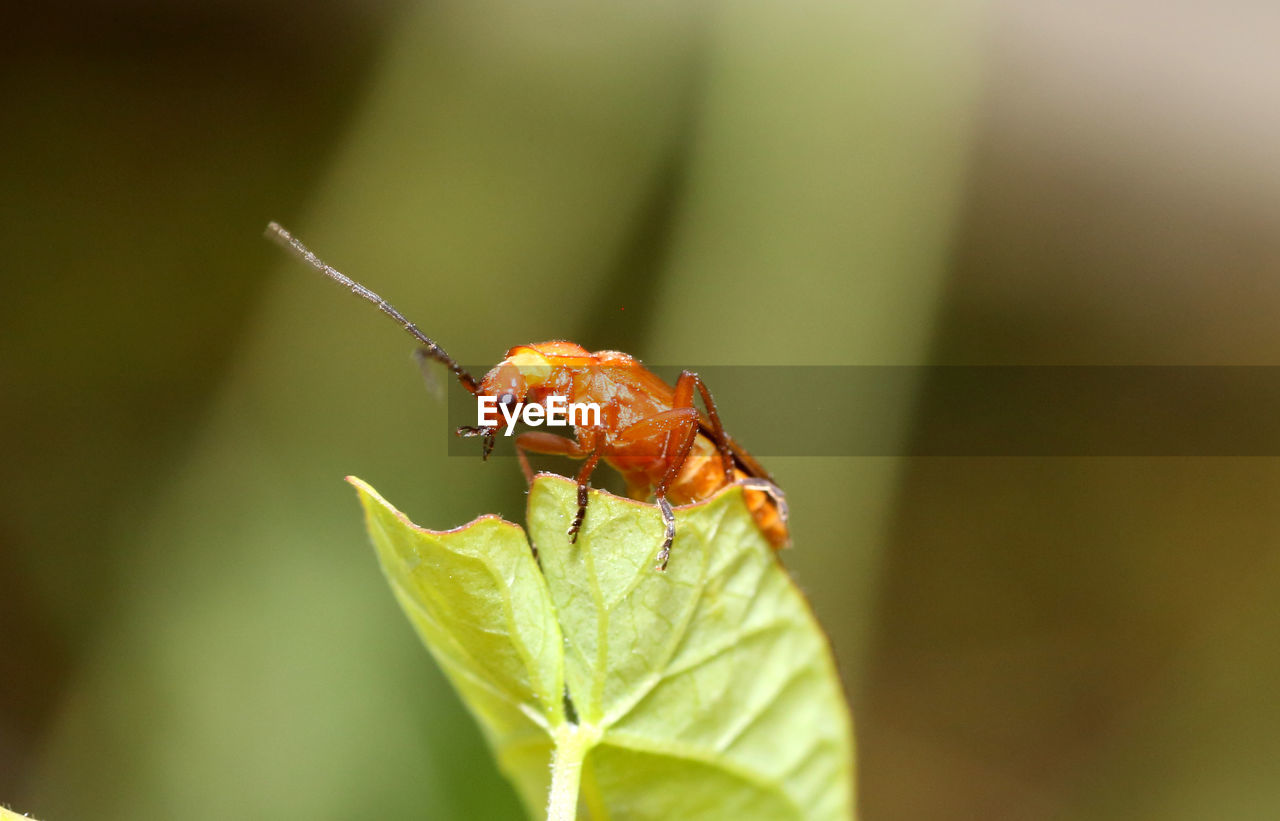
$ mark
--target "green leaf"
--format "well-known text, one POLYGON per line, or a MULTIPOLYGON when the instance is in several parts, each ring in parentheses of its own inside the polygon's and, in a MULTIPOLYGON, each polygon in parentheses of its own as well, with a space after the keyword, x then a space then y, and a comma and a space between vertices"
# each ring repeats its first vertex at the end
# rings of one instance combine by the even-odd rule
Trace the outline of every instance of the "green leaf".
POLYGON ((576 486, 562 477, 539 475, 530 492, 528 521, 541 569, 520 527, 488 515, 454 531, 434 532, 417 527, 362 482, 354 479, 384 571, 400 604, 483 728, 503 771, 512 779, 533 817, 611 819, 847 819, 852 817, 852 726, 827 642, 804 599, 780 565, 746 509, 740 488, 729 488, 707 501, 677 510, 677 535, 667 572, 653 569, 663 530, 656 507, 593 491, 579 541, 571 546, 565 533, 576 508, 576 486))

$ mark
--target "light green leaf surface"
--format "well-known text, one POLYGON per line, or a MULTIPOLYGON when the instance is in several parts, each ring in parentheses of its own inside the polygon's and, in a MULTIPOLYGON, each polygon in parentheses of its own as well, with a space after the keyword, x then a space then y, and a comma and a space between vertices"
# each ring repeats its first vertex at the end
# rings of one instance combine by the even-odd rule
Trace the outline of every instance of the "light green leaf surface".
POLYGON ((656 508, 593 490, 578 543, 570 545, 565 532, 576 508, 574 483, 561 477, 542 475, 530 490, 528 522, 541 570, 520 527, 490 516, 446 533, 418 528, 362 482, 354 480, 367 514, 369 530, 392 590, 417 630, 482 726, 504 772, 512 779, 533 816, 599 819, 851 819, 853 790, 851 723, 827 642, 804 600, 755 526, 737 487, 677 512, 677 535, 667 572, 653 569, 663 530, 656 508))

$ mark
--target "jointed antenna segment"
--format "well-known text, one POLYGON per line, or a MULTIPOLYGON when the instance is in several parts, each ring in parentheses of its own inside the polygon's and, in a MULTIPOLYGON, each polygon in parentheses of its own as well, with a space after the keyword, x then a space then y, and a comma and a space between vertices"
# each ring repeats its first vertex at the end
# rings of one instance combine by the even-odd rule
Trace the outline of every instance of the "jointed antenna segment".
POLYGON ((264 234, 309 265, 350 290, 354 294, 374 304, 380 310, 396 321, 406 331, 423 345, 422 353, 442 363, 452 371, 466 390, 475 395, 479 389, 479 383, 432 339, 428 337, 381 296, 345 275, 322 260, 304 244, 276 222, 270 222, 264 234))

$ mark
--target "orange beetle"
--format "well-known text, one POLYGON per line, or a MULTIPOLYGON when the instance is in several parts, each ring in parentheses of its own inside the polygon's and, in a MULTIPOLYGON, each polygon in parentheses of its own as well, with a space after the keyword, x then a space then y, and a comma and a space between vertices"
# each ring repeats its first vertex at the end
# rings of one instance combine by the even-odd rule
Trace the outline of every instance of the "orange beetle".
MULTIPOLYGON (((585 460, 577 475, 578 508, 567 534, 575 542, 586 513, 590 477, 602 459, 621 473, 633 498, 644 500, 652 496, 661 512, 665 530, 656 568, 665 570, 675 534, 675 521, 671 506, 702 501, 730 484, 742 484, 748 509, 775 550, 789 545, 786 499, 765 470, 725 432, 709 390, 695 372, 683 371, 673 388, 627 353, 603 351, 593 353, 572 342, 558 341, 516 346, 479 381, 380 296, 325 263, 274 221, 268 226, 267 235, 313 267, 387 313, 420 343, 418 358, 439 361, 452 372, 467 391, 476 397, 494 397, 496 406, 544 405, 552 395, 574 403, 595 403, 601 412, 591 424, 574 424, 575 439, 540 431, 524 431, 515 438, 516 453, 527 481, 534 478, 526 453, 554 454, 585 460), (706 407, 705 417, 694 405, 695 391, 706 407)), ((457 435, 484 437, 483 457, 491 453, 498 430, 498 425, 459 427, 457 435)))

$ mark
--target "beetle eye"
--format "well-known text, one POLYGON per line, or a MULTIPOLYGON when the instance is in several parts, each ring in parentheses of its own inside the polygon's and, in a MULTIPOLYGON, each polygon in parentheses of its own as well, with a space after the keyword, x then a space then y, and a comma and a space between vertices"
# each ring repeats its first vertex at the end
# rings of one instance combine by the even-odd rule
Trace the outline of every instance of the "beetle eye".
POLYGON ((515 404, 516 398, 514 394, 510 392, 507 392, 500 395, 497 399, 497 403, 502 406, 515 404))

